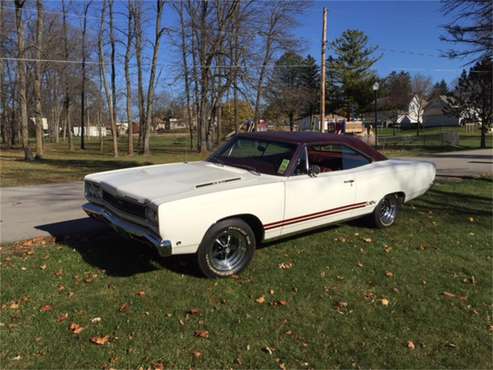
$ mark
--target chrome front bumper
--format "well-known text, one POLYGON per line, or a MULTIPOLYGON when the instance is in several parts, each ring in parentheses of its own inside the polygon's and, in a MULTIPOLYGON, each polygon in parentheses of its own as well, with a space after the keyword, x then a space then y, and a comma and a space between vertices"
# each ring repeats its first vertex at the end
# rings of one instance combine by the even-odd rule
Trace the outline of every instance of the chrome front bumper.
POLYGON ((138 239, 148 243, 155 247, 161 256, 168 256, 172 254, 172 245, 171 241, 162 239, 157 235, 151 231, 139 225, 127 221, 118 216, 101 206, 91 203, 87 203, 82 206, 82 209, 91 217, 108 223, 114 230, 123 235, 132 239, 138 239))

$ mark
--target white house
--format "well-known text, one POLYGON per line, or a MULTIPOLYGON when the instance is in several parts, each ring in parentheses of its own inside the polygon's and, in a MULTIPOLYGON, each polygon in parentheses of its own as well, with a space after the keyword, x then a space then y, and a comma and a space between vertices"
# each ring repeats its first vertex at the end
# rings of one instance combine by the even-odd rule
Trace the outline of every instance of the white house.
MULTIPOLYGON (((100 131, 98 126, 89 125, 84 127, 84 131, 85 137, 99 137, 100 135, 100 131)), ((79 126, 74 126, 73 128, 73 132, 74 136, 81 136, 81 127, 79 126)), ((101 134, 104 138, 107 134, 107 130, 104 126, 101 129, 101 134)))

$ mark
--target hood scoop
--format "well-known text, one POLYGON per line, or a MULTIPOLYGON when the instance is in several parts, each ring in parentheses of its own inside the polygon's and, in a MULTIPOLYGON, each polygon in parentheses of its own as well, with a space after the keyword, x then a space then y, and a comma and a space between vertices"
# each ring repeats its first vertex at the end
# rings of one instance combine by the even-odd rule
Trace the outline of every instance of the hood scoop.
POLYGON ((241 177, 235 177, 237 178, 232 178, 214 181, 212 182, 208 182, 196 185, 195 188, 200 188, 215 185, 223 183, 227 183, 241 180, 241 177))

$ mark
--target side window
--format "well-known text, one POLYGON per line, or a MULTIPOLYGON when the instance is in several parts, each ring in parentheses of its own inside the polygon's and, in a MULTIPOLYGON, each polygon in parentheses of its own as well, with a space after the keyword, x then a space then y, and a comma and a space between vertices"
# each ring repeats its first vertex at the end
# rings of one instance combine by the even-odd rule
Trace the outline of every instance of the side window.
POLYGON ((339 144, 329 144, 325 145, 317 145, 308 147, 309 157, 309 163, 320 166, 321 172, 327 172, 350 169, 366 165, 371 162, 367 157, 347 146, 339 144))

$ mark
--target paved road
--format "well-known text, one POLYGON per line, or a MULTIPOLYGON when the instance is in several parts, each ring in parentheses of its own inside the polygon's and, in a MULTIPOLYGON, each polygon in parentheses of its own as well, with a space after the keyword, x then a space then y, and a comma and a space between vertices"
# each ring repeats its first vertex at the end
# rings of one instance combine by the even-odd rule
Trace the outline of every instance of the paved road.
MULTIPOLYGON (((80 207, 84 202, 82 195, 83 187, 81 182, 72 183, 28 186, 24 187, 0 188, 0 243, 9 242, 31 238, 42 235, 52 235, 57 236, 68 235, 72 233, 80 233, 105 226, 88 218, 82 211, 80 207)), ((436 165, 440 176, 471 176, 488 175, 493 176, 493 150, 489 149, 434 154, 426 157, 420 157, 415 159, 433 161, 436 165)))
POLYGON ((84 202, 82 194, 83 190, 82 182, 40 185, 20 187, 0 188, 0 243, 16 241, 43 235, 62 235, 74 232, 83 232, 98 227, 98 223, 88 219, 80 207, 84 202))
POLYGON ((460 151, 454 152, 438 153, 424 157, 417 157, 413 158, 407 157, 401 159, 413 159, 429 161, 434 163, 437 168, 437 173, 439 176, 466 177, 493 176, 493 149, 480 149, 476 150, 460 151))

